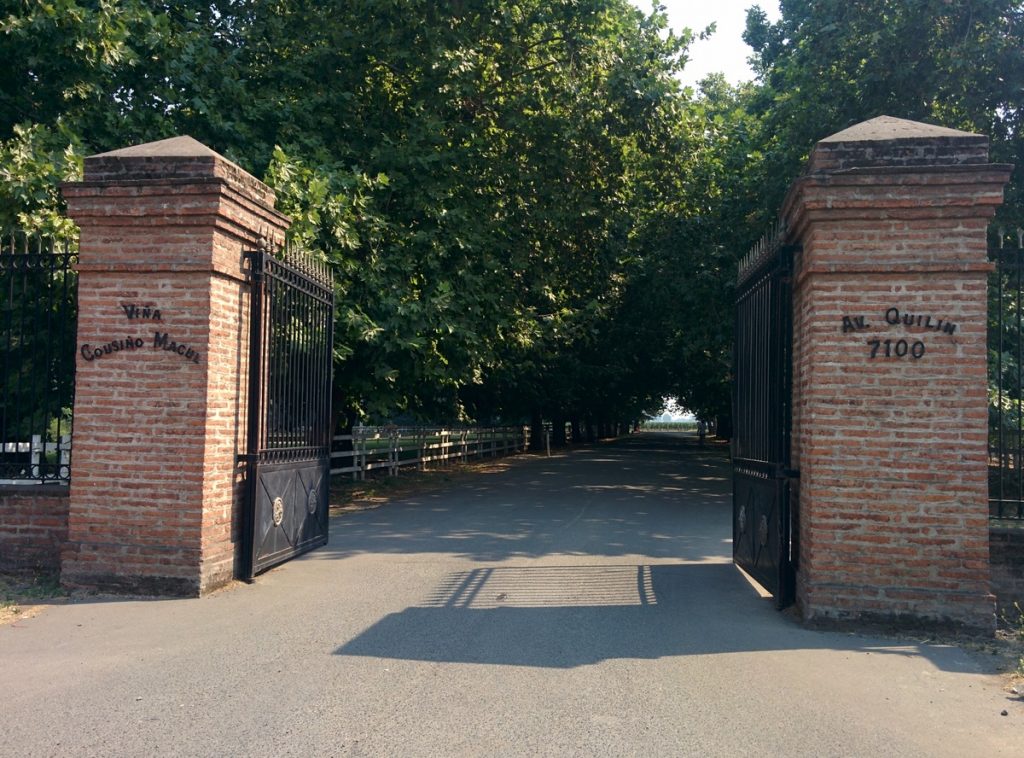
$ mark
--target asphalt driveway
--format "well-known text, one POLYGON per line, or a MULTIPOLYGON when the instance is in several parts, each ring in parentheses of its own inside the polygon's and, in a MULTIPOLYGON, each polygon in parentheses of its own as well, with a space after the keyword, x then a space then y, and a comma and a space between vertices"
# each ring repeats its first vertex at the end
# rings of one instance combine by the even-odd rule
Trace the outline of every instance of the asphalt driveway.
POLYGON ((546 458, 521 456, 499 471, 457 478, 452 487, 405 497, 380 508, 334 518, 330 545, 237 587, 197 600, 91 601, 59 606, 0 630, 0 755, 25 756, 641 755, 646 756, 1020 756, 1024 745, 1024 705, 1006 694, 983 660, 956 647, 807 630, 776 610, 730 563, 730 482, 726 457, 670 434, 638 436, 546 458))

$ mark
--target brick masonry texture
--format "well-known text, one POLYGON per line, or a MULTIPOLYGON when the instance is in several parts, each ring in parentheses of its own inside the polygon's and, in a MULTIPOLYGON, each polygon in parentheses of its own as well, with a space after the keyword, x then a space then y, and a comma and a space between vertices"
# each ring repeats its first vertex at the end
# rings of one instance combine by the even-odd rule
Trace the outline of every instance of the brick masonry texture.
POLYGON ((950 625, 990 631, 995 619, 990 591, 987 496, 986 297, 987 278, 986 227, 1001 199, 1009 167, 988 165, 983 138, 967 135, 962 138, 943 137, 818 143, 805 174, 791 190, 784 213, 793 239, 803 246, 795 265, 793 443, 794 465, 800 469, 798 605, 808 621, 881 620, 915 625, 950 625))
POLYGON ((69 499, 67 487, 59 485, 0 486, 0 571, 38 570, 49 572, 60 571, 61 548, 67 540, 69 499))
POLYGON ((993 526, 991 530, 990 546, 991 560, 991 578, 992 590, 996 597, 1000 612, 1005 612, 1009 617, 1013 610, 1013 604, 1017 603, 1024 609, 1024 529, 1017 527, 1003 527, 993 526))
MULTIPOLYGON (((246 354, 248 327, 242 252, 262 234, 280 239, 288 221, 274 210, 271 190, 193 140, 180 155, 147 155, 145 146, 86 159, 85 181, 64 187, 70 213, 81 228, 78 343, 74 438, 75 459, 71 483, 68 540, 63 556, 62 581, 68 586, 147 594, 200 595, 232 580, 239 532, 240 467, 236 456, 244 451, 246 354)), ((183 145, 173 139, 171 151, 183 145)))

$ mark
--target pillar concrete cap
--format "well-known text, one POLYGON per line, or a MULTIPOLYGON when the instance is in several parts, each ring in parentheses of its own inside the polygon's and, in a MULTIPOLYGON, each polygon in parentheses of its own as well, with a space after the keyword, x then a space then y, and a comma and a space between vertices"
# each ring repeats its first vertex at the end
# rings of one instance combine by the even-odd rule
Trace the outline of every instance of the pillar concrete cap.
POLYGON ((204 156, 213 157, 229 163, 225 158, 210 148, 188 135, 184 135, 141 144, 89 156, 86 161, 108 158, 169 157, 199 157, 204 156))
POLYGON ((175 137, 136 145, 87 157, 84 162, 84 176, 80 186, 122 184, 159 184, 219 181, 242 192, 252 199, 270 208, 274 207, 276 197, 271 189, 239 166, 189 135, 175 137))
POLYGON ((895 202, 901 210, 888 212, 908 213, 911 207, 932 208, 934 194, 947 192, 949 186, 972 202, 960 205, 960 211, 966 214, 975 213, 990 217, 1002 202, 1003 188, 1014 166, 989 162, 987 136, 950 128, 883 115, 854 125, 821 140, 814 146, 802 175, 791 185, 782 205, 781 213, 793 237, 801 235, 810 211, 834 214, 842 207, 845 213, 864 214, 874 201, 881 209, 895 202))
POLYGON ((811 153, 806 173, 813 175, 831 174, 868 170, 878 171, 935 170, 988 164, 988 140, 985 136, 940 126, 886 116, 881 116, 855 125, 823 139, 817 143, 811 153))
POLYGON ((883 142, 908 139, 917 141, 922 139, 949 138, 987 141, 984 135, 977 134, 945 127, 883 115, 857 124, 820 140, 820 143, 883 142))

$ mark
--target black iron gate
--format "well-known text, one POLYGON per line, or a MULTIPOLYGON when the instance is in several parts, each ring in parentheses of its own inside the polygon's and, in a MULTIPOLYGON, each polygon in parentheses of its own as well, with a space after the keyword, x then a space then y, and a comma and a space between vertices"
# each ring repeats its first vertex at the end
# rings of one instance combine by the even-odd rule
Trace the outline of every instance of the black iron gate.
POLYGON ((245 518, 243 577, 248 579, 273 566, 326 543, 328 530, 331 370, 333 323, 333 280, 328 266, 300 252, 261 243, 258 249, 246 253, 251 291, 247 465, 248 496, 245 518))
POLYGON ((794 248, 784 245, 785 233, 781 228, 765 237, 740 264, 737 291, 734 398, 733 552, 735 562, 774 595, 777 608, 791 604, 794 596, 796 560, 795 498, 790 497, 795 472, 791 470, 790 453, 791 403, 792 287, 790 277, 794 248))

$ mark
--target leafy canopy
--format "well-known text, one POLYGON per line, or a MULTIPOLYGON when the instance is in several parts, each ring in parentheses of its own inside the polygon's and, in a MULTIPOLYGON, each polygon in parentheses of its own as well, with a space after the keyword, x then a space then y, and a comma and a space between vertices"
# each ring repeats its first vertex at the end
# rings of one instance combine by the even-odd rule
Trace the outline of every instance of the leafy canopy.
MULTIPOLYGON (((293 222, 292 235, 327 258, 337 274, 335 404, 340 423, 411 416, 436 420, 517 421, 531 416, 599 422, 635 419, 671 394, 692 410, 728 421, 735 264, 772 218, 816 139, 882 113, 979 131, 993 137, 993 158, 1022 165, 1021 125, 1024 90, 1024 14, 1020 0, 781 0, 782 19, 774 24, 755 5, 746 28, 758 81, 735 88, 713 75, 692 92, 677 83, 693 33, 670 34, 662 10, 641 11, 625 0, 354 0, 311 3, 294 0, 223 0, 156 3, 133 0, 0 0, 0 223, 68 236, 74 228, 62 214, 58 184, 81 175, 82 155, 188 133, 270 183, 293 222)), ((1020 168, 1009 196, 1020 199, 1020 168)))

